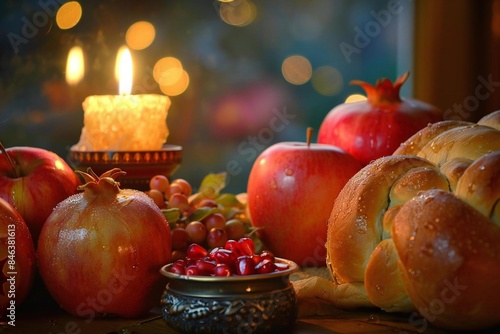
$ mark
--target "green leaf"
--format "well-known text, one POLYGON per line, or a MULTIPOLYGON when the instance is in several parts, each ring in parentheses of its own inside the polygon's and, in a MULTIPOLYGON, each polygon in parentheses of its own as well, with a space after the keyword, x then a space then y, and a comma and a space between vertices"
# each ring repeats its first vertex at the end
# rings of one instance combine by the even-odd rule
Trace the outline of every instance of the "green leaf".
POLYGON ((198 193, 191 198, 191 202, 194 203, 201 200, 206 198, 215 199, 219 194, 222 189, 226 186, 226 182, 227 174, 225 171, 220 173, 212 173, 205 176, 201 183, 199 188, 198 193))
POLYGON ((244 211, 244 210, 234 207, 224 207, 219 211, 222 213, 226 220, 228 220, 234 218, 238 215, 243 213, 244 211))
POLYGON ((219 212, 221 211, 217 208, 209 207, 201 207, 196 209, 189 215, 188 220, 189 221, 200 221, 206 217, 213 213, 219 212))
POLYGON ((236 195, 228 193, 223 193, 225 194, 220 194, 215 200, 216 203, 223 206, 224 207, 231 207, 244 208, 244 204, 243 204, 237 199, 236 195))
POLYGON ((177 222, 181 217, 181 216, 180 212, 178 208, 172 208, 170 209, 163 209, 161 210, 164 216, 169 224, 173 224, 177 222))

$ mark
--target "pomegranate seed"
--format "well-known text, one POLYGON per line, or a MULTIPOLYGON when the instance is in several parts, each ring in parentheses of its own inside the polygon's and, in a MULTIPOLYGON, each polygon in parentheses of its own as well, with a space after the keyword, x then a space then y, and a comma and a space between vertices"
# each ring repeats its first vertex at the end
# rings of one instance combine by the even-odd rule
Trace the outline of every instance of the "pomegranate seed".
POLYGON ((218 263, 222 263, 228 265, 230 265, 236 260, 237 256, 230 250, 229 250, 222 248, 215 248, 209 254, 210 258, 218 263))
POLYGON ((228 250, 231 250, 237 257, 244 254, 241 253, 241 248, 239 243, 235 240, 228 240, 225 244, 224 248, 228 250))
POLYGON ((256 265, 262 261, 263 260, 261 256, 262 255, 255 254, 253 255, 251 255, 253 261, 255 265, 256 265))
POLYGON ((243 255, 239 257, 238 257, 236 261, 236 274, 238 275, 242 275, 244 276, 253 274, 255 271, 255 266, 251 256, 247 255, 243 255))
POLYGON ((260 274, 270 273, 275 271, 276 270, 276 266, 271 260, 267 259, 264 260, 256 265, 255 267, 255 271, 260 274))
POLYGON ((199 259, 204 257, 207 256, 207 250, 203 247, 195 243, 189 245, 187 252, 187 257, 191 258, 192 259, 199 259))
POLYGON ((215 269, 215 276, 232 276, 232 271, 229 265, 223 264, 217 264, 216 268, 215 269))
POLYGON ((213 275, 215 271, 216 263, 209 260, 201 259, 196 262, 196 266, 198 270, 199 275, 208 276, 213 275))
POLYGON ((185 267, 182 265, 177 265, 175 264, 171 266, 170 271, 171 272, 176 274, 183 275, 185 274, 185 267))
POLYGON ((275 258, 274 254, 269 251, 265 250, 263 251, 262 251, 260 255, 262 259, 262 260, 267 259, 272 260, 270 261, 275 262, 275 258))
POLYGON ((186 275, 191 275, 196 276, 194 275, 199 275, 198 269, 196 265, 191 265, 186 267, 185 272, 186 275))
POLYGON ((255 249, 253 240, 249 238, 245 237, 238 240, 239 246, 240 244, 241 253, 244 255, 254 255, 255 249))

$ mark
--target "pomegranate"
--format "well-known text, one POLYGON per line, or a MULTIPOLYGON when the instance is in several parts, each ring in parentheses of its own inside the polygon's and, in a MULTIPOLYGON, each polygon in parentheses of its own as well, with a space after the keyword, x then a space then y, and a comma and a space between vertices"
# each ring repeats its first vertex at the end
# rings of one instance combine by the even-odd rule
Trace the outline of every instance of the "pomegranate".
POLYGON ((87 182, 78 188, 83 191, 66 199, 58 204, 42 228, 37 251, 40 273, 49 292, 62 308, 73 315, 91 320, 95 317, 110 314, 125 317, 134 317, 145 313, 158 304, 166 282, 159 272, 162 266, 171 261, 171 243, 169 226, 163 214, 150 197, 141 191, 129 189, 121 189, 115 179, 126 173, 116 168, 102 174, 99 178, 90 168, 88 173, 79 172, 87 182))
POLYGON ((400 89, 409 76, 408 72, 401 76, 393 83, 385 78, 378 80, 375 86, 365 82, 356 80, 350 83, 359 85, 366 91, 367 100, 351 103, 340 104, 331 110, 324 119, 320 127, 317 139, 318 143, 330 144, 339 147, 352 155, 364 165, 380 157, 390 155, 405 141, 411 136, 429 124, 443 120, 442 111, 437 108, 419 100, 400 97, 400 89))

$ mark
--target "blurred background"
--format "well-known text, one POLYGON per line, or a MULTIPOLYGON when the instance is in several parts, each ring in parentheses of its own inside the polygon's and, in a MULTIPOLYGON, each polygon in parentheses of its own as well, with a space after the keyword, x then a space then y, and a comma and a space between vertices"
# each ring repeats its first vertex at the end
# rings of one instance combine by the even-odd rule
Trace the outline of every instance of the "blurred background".
POLYGON ((258 154, 274 143, 282 141, 304 141, 307 126, 318 130, 324 117, 333 107, 364 94, 360 87, 349 85, 350 81, 356 79, 372 83, 383 76, 393 80, 410 70, 410 79, 402 90, 402 96, 418 98, 442 108, 447 118, 476 121, 482 116, 500 108, 500 0, 310 0, 296 1, 235 0, 231 1, 203 0, 164 1, 94 0, 69 1, 57 0, 4 1, 0 5, 0 140, 6 147, 23 145, 46 148, 66 158, 71 147, 79 141, 83 122, 82 101, 89 95, 118 94, 118 84, 114 74, 117 51, 125 44, 131 51, 134 68, 133 94, 161 94, 169 96, 171 104, 167 121, 170 132, 167 143, 181 145, 184 153, 182 167, 172 176, 185 178, 196 187, 207 173, 227 171, 229 162, 233 167, 226 191, 245 192, 249 171, 258 154), (69 55, 75 53, 83 58, 83 71, 75 73, 68 66, 69 55))

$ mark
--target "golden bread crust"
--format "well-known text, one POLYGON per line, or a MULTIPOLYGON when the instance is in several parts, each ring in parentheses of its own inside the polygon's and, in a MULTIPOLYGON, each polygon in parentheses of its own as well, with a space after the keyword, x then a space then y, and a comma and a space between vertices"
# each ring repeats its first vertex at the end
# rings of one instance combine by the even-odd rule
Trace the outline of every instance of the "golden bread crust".
POLYGON ((399 256, 402 275, 412 302, 423 316, 438 326, 453 329, 474 329, 487 328, 500 322, 500 292, 498 280, 500 274, 500 228, 472 207, 451 193, 441 190, 435 189, 427 191, 407 202, 396 215, 393 227, 392 237, 399 256))
POLYGON ((421 158, 410 156, 388 156, 377 160, 366 166, 352 178, 348 182, 336 199, 331 215, 328 221, 327 245, 327 265, 331 270, 333 279, 337 283, 363 282, 366 267, 370 255, 381 240, 382 230, 382 216, 389 206, 389 195, 392 184, 409 170, 418 167, 434 167, 431 163, 421 158))

